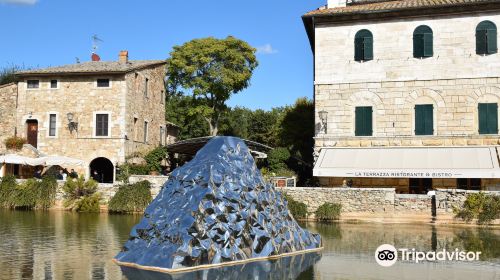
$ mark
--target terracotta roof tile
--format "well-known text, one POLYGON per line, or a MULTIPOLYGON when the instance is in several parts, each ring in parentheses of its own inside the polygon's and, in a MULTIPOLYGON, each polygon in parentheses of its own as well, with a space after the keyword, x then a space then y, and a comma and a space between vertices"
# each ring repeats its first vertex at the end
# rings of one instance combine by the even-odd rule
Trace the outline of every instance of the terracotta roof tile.
POLYGON ((366 1, 366 4, 362 1, 351 4, 345 7, 341 7, 321 9, 314 10, 304 15, 305 17, 314 16, 326 16, 330 15, 333 16, 337 15, 358 14, 381 12, 386 12, 404 10, 439 7, 465 6, 471 4, 500 2, 499 0, 391 0, 379 1, 375 2, 371 1, 366 1))

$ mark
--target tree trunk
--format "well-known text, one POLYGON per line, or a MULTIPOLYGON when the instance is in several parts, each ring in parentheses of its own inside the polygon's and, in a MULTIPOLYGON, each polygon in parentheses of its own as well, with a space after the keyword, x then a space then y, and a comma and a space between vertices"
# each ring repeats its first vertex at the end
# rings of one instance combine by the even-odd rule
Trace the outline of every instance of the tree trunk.
POLYGON ((207 123, 208 121, 209 127, 209 136, 217 136, 218 130, 218 123, 212 119, 210 118, 206 118, 207 123))

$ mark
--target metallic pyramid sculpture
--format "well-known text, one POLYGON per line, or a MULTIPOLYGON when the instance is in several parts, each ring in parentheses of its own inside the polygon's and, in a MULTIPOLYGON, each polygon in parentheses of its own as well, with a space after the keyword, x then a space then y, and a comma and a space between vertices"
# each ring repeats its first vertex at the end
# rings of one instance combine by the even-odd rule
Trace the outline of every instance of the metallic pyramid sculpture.
POLYGON ((175 170, 159 194, 147 208, 141 221, 132 230, 129 238, 122 250, 115 258, 115 262, 122 265, 167 272, 214 266, 290 255, 295 253, 314 251, 321 247, 321 236, 312 234, 300 227, 291 215, 287 207, 287 203, 280 192, 276 191, 273 186, 265 182, 249 150, 241 139, 230 137, 215 137, 204 146, 190 162, 175 170))

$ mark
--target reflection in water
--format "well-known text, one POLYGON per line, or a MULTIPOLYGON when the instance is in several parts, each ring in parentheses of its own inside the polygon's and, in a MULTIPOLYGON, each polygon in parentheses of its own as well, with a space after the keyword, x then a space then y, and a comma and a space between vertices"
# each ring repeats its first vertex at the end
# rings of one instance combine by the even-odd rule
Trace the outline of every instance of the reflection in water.
POLYGON ((321 258, 319 253, 308 253, 310 254, 292 256, 270 261, 254 262, 241 265, 223 267, 215 269, 204 270, 172 275, 156 272, 135 269, 126 267, 122 267, 122 271, 129 280, 137 280, 141 279, 156 280, 223 280, 227 279, 250 280, 273 279, 312 279, 307 277, 307 272, 312 273, 312 266, 321 258))
MULTIPOLYGON (((324 224, 308 223, 303 225, 313 232, 318 232, 322 235, 325 248, 319 261, 310 268, 306 265, 290 274, 287 269, 296 268, 295 264, 274 263, 259 266, 260 279, 284 279, 287 274, 302 280, 315 279, 470 279, 478 280, 489 279, 500 279, 500 229, 437 226, 417 224, 324 224), (393 244, 398 248, 415 248, 421 251, 440 250, 444 248, 477 251, 481 251, 481 261, 473 263, 424 263, 420 264, 398 263, 390 268, 382 268, 375 263, 374 252, 378 246, 385 243, 393 244)), ((142 217, 129 215, 85 214, 52 211, 48 212, 14 211, 0 210, 0 279, 128 279, 111 260, 116 254, 127 239, 131 229, 142 217)), ((223 270, 213 270, 218 276, 223 270)), ((243 279, 239 270, 237 279, 243 279)), ((253 271, 248 265, 247 271, 253 271)))

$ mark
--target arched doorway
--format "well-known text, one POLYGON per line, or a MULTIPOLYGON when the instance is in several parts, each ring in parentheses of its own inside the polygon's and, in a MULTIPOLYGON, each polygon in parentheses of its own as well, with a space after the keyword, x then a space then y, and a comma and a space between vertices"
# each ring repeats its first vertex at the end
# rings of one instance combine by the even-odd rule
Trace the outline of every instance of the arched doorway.
POLYGON ((103 157, 99 157, 92 160, 89 167, 90 169, 90 177, 99 182, 100 183, 113 183, 114 179, 114 167, 112 163, 109 159, 103 157), (94 171, 98 172, 97 173, 96 175, 94 171))

